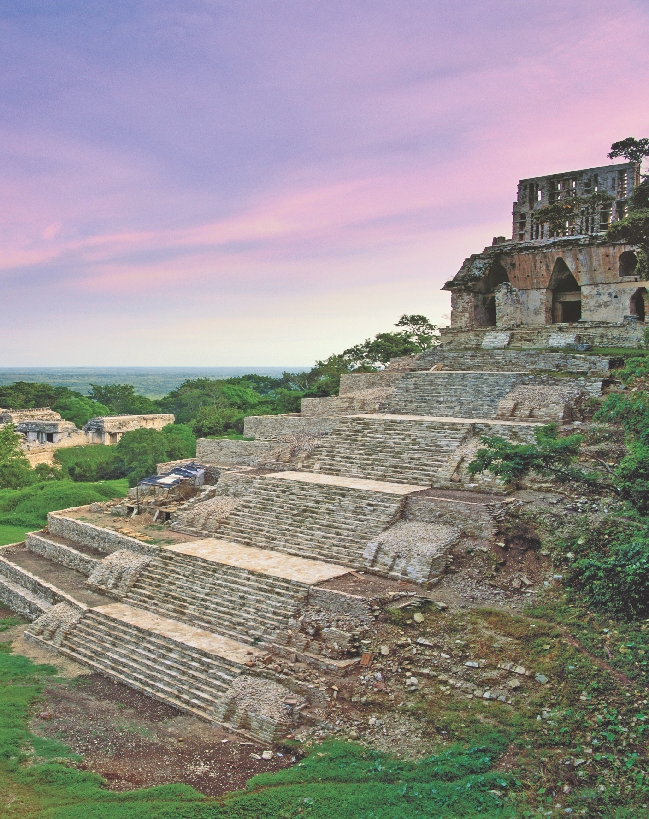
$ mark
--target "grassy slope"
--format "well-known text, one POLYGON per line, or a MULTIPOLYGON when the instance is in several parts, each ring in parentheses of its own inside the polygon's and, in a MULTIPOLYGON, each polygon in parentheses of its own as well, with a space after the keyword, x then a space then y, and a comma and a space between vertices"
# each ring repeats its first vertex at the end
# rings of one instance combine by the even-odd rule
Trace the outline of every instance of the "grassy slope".
POLYGON ((48 512, 87 504, 125 495, 128 489, 127 480, 119 480, 94 483, 77 483, 67 481, 49 481, 32 485, 18 490, 0 490, 0 535, 11 535, 40 528, 45 525, 48 512))
POLYGON ((503 738, 486 734, 479 746, 450 748, 439 755, 418 763, 401 762, 349 743, 331 742, 317 748, 296 767, 276 774, 255 777, 246 791, 234 794, 222 801, 207 799, 186 785, 170 785, 124 793, 106 792, 98 776, 77 770, 68 751, 58 743, 33 737, 28 730, 28 718, 46 677, 56 672, 51 666, 36 666, 24 657, 11 653, 8 644, 0 644, 0 816, 51 819, 208 819, 275 819, 304 816, 314 819, 422 819, 429 817, 513 817, 513 807, 504 805, 500 796, 512 777, 493 770, 494 760, 504 749, 503 738))
MULTIPOLYGON (((27 716, 51 667, 37 667, 25 658, 3 651, 0 655, 0 790, 10 802, 0 816, 48 819, 208 819, 390 819, 542 817, 568 809, 576 816, 623 819, 648 816, 649 786, 645 777, 649 728, 644 661, 647 634, 643 627, 610 622, 567 602, 555 591, 549 592, 545 603, 523 616, 484 609, 451 614, 428 610, 423 623, 399 624, 413 640, 418 634, 445 633, 451 646, 460 636, 488 660, 517 657, 521 663, 548 677, 548 684, 530 689, 515 710, 498 702, 459 698, 442 687, 433 697, 414 693, 400 707, 427 724, 440 738, 438 755, 417 763, 400 762, 348 742, 333 741, 315 747, 299 766, 252 779, 247 789, 221 801, 205 798, 187 786, 171 785, 126 793, 106 792, 98 777, 78 770, 63 758, 68 753, 60 745, 32 737, 27 728, 27 716)), ((377 694, 368 698, 368 714, 392 707, 377 694)))

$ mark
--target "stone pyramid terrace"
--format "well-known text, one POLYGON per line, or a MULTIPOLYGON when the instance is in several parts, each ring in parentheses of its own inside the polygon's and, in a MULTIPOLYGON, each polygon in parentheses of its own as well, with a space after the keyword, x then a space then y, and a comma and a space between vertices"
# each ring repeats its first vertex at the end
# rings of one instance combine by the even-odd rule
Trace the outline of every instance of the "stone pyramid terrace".
POLYGON ((246 418, 245 441, 200 439, 196 461, 206 467, 207 484, 164 527, 151 525, 152 499, 145 496, 128 520, 125 505, 111 503, 50 513, 47 528, 0 552, 0 600, 32 620, 25 633, 31 639, 149 695, 208 720, 265 740, 284 735, 301 722, 315 719, 330 695, 301 672, 313 668, 341 680, 361 662, 363 642, 381 608, 428 595, 445 572, 450 551, 463 537, 493 537, 504 501, 503 489, 493 478, 468 476, 467 467, 485 434, 496 434, 514 441, 529 441, 540 423, 579 424, 584 400, 600 394, 610 372, 607 357, 548 350, 466 349, 448 344, 407 361, 399 360, 383 372, 343 376, 339 397, 304 400, 302 414, 246 418))

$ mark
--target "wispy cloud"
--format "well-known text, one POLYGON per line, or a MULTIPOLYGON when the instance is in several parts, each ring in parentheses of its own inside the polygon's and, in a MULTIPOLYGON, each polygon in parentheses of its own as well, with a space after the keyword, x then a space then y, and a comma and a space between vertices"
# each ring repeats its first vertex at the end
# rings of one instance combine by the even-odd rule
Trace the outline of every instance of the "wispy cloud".
POLYGON ((105 350, 132 362, 164 363, 181 354, 195 357, 185 363, 238 363, 243 336, 249 362, 255 348, 267 364, 269 349, 286 360, 321 354, 385 326, 388 317, 425 302, 425 310, 438 316, 448 308, 437 288, 454 273, 464 257, 509 228, 509 213, 518 177, 602 163, 612 140, 648 132, 649 11, 639 0, 578 0, 567 4, 538 0, 533 13, 513 0, 450 4, 437 0, 383 0, 325 3, 198 0, 103 4, 81 1, 55 5, 26 0, 10 9, 0 6, 0 101, 6 114, 0 135, 0 195, 5 205, 0 220, 0 364, 19 364, 39 353, 64 362, 100 363, 105 350), (189 322, 201 325, 202 344, 195 348, 164 337, 164 329, 189 322), (143 327, 163 339, 149 346, 141 341, 143 327), (287 343, 269 345, 269 327, 287 343), (15 342, 29 325, 29 341, 15 342), (294 316, 318 316, 300 325, 294 316))

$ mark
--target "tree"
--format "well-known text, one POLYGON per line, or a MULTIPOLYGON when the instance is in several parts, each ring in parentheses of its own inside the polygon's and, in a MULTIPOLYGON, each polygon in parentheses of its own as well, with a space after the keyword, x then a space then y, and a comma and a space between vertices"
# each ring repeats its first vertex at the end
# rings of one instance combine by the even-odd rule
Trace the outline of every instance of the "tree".
POLYGON ((607 157, 611 159, 622 157, 628 161, 640 163, 644 158, 649 157, 649 138, 643 138, 637 139, 629 137, 613 143, 607 157))
POLYGON ((318 361, 309 374, 306 397, 320 397, 338 394, 341 374, 353 372, 373 372, 384 367, 393 358, 417 354, 439 343, 437 337, 437 329, 424 315, 414 314, 402 316, 394 326, 405 328, 396 332, 379 333, 374 337, 347 349, 341 353, 332 355, 323 361, 318 361))
POLYGON ((34 474, 22 449, 20 435, 16 432, 13 424, 5 424, 0 427, 0 489, 18 489, 34 482, 34 474))
POLYGON ((90 384, 90 394, 91 398, 109 408, 110 413, 117 414, 153 414, 159 412, 157 404, 145 396, 137 394, 133 385, 125 384, 112 384, 106 385, 90 384))
POLYGON ((194 457, 196 450, 196 440, 190 429, 183 425, 168 425, 160 431, 149 429, 139 429, 125 433, 116 446, 116 455, 117 463, 128 479, 132 487, 144 478, 156 473, 157 463, 194 457))
POLYGON ((533 472, 545 477, 551 477, 563 483, 576 481, 593 485, 597 480, 596 476, 586 473, 574 467, 584 440, 583 436, 577 434, 559 438, 556 425, 552 424, 535 430, 535 444, 515 444, 498 436, 482 436, 481 441, 486 447, 477 451, 474 458, 468 466, 468 473, 473 475, 487 471, 496 476, 502 478, 504 482, 515 486, 524 477, 533 472))

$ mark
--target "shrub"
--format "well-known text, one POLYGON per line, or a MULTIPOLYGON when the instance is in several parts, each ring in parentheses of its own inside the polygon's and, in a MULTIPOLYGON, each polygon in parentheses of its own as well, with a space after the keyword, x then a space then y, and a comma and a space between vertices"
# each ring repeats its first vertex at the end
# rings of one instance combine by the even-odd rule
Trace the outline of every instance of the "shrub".
POLYGON ((45 525, 48 512, 91 503, 125 495, 127 487, 125 481, 82 484, 67 480, 61 480, 34 484, 21 489, 0 491, 0 524, 38 529, 45 525))
POLYGON ((123 466, 119 463, 115 446, 107 446, 94 445, 65 448, 57 450, 54 457, 56 462, 60 465, 64 474, 75 482, 92 482, 122 478, 125 474, 123 466))
POLYGON ((116 446, 116 462, 132 487, 144 478, 155 473, 157 464, 168 461, 194 457, 196 452, 196 440, 190 428, 183 425, 168 425, 160 431, 149 429, 140 429, 125 433, 116 446))
POLYGON ((607 554, 592 554, 577 561, 570 583, 580 589, 592 605, 626 617, 641 617, 649 614, 649 539, 640 537, 629 543, 616 544, 607 554))

